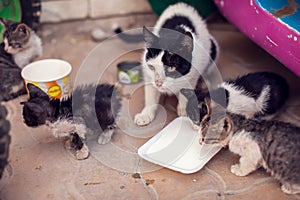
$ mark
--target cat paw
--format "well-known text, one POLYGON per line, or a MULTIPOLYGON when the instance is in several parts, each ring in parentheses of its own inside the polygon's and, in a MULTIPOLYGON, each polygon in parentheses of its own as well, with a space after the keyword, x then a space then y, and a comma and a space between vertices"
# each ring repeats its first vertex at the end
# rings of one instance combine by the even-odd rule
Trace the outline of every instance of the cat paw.
POLYGON ((152 120, 150 116, 146 114, 140 113, 136 115, 135 114, 134 122, 136 125, 141 126, 145 126, 149 124, 152 120))
POLYGON ((286 193, 287 194, 293 194, 291 190, 287 187, 285 186, 287 185, 282 185, 281 188, 282 192, 286 193))
POLYGON ((243 172, 241 169, 239 164, 234 164, 236 165, 232 165, 231 168, 231 173, 235 174, 237 176, 244 176, 248 175, 244 173, 243 172))
POLYGON ((99 142, 97 143, 101 145, 109 143, 111 139, 111 137, 108 137, 104 135, 100 135, 97 142, 99 142))
POLYGON ((81 149, 76 151, 76 158, 77 160, 81 160, 86 159, 89 155, 89 151, 86 145, 83 145, 81 149))
POLYGON ((281 186, 282 193, 283 192, 287 194, 296 194, 300 193, 300 185, 298 185, 286 184, 288 183, 284 184, 281 186))

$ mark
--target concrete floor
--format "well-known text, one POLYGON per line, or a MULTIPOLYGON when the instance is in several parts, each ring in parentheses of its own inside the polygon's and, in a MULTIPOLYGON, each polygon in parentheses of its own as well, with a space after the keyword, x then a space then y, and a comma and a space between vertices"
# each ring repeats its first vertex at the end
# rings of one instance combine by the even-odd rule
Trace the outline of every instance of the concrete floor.
MULTIPOLYGON (((139 129, 132 124, 132 117, 143 108, 143 84, 123 86, 125 95, 123 107, 124 117, 120 119, 119 128, 110 144, 99 147, 90 142, 91 155, 87 160, 77 161, 72 154, 64 148, 63 141, 55 139, 46 127, 32 128, 26 127, 22 121, 20 101, 25 101, 26 95, 5 104, 10 112, 8 118, 12 123, 9 163, 0 182, 0 200, 58 200, 65 199, 74 200, 125 199, 183 199, 187 200, 198 199, 227 199, 231 200, 240 199, 275 200, 300 199, 300 195, 287 195, 281 192, 279 184, 262 169, 256 171, 246 177, 238 177, 230 173, 229 167, 238 161, 238 157, 229 152, 228 149, 223 149, 199 171, 191 174, 183 174, 143 161, 136 153, 138 148, 170 121, 177 116, 174 111, 176 100, 171 97, 164 100, 162 104, 166 110, 160 117, 164 117, 160 124, 149 129, 139 129)), ((122 60, 140 60, 140 48, 143 44, 123 44, 117 39, 112 39, 106 42, 95 42, 90 39, 90 30, 96 26, 105 27, 109 33, 111 26, 116 20, 127 28, 142 27, 143 25, 152 26, 157 18, 153 14, 131 18, 109 19, 101 21, 73 22, 61 24, 44 25, 40 33, 43 39, 44 54, 42 58, 59 58, 69 61, 73 67, 71 78, 73 84, 92 81, 96 78, 102 82, 108 82, 112 83, 116 81, 116 63, 122 60)), ((263 50, 257 46, 233 27, 227 24, 210 24, 209 28, 221 46, 221 55, 217 65, 224 79, 237 76, 252 71, 276 71, 287 78, 291 86, 291 97, 279 118, 283 120, 298 123, 300 118, 300 108, 299 99, 300 79, 293 74, 263 50)))

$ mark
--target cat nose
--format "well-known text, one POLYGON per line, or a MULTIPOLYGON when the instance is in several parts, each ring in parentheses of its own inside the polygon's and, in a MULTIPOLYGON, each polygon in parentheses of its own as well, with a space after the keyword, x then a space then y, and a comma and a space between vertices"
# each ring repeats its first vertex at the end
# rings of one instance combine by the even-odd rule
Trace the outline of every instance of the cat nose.
POLYGON ((200 138, 199 140, 199 144, 202 145, 204 144, 204 138, 200 138))
POLYGON ((161 87, 163 84, 163 82, 159 80, 156 80, 155 83, 157 87, 161 87))

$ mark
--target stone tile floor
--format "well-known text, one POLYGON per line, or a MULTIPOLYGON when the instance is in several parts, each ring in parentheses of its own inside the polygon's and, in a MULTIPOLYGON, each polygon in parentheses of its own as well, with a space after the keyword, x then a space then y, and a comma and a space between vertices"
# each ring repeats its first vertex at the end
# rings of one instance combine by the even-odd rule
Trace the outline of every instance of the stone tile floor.
MULTIPOLYGON (((167 123, 176 117, 175 111, 176 99, 172 97, 168 97, 161 101, 165 109, 163 124, 149 130, 136 128, 132 123, 132 116, 141 110, 143 105, 143 86, 142 83, 130 86, 124 86, 123 90, 126 95, 122 112, 126 114, 120 121, 120 128, 109 145, 96 146, 90 143, 91 155, 88 159, 79 161, 63 147, 63 141, 55 139, 46 127, 32 128, 26 127, 22 122, 20 101, 25 101, 26 95, 5 104, 10 112, 8 117, 12 124, 9 164, 0 183, 0 200, 68 199, 73 200, 124 199, 183 199, 187 200, 198 199, 244 199, 271 200, 300 199, 300 195, 287 195, 281 192, 279 184, 262 169, 256 171, 246 177, 237 177, 229 172, 230 165, 238 161, 238 157, 224 149, 220 152, 201 170, 192 174, 184 174, 160 167, 142 160, 136 153, 138 148, 167 123)), ((44 25, 40 33, 43 37, 44 47, 44 53, 43 58, 59 58, 69 61, 73 67, 71 78, 74 84, 83 81, 91 81, 96 71, 102 72, 99 78, 100 82, 116 82, 116 63, 122 60, 139 60, 141 53, 140 49, 141 45, 131 47, 130 44, 121 45, 119 39, 113 39, 106 43, 104 47, 93 49, 100 43, 90 40, 90 31, 92 27, 99 26, 109 29, 114 20, 107 19, 101 22, 90 21, 48 25, 44 25), (107 61, 116 51, 118 56, 106 65, 107 61), (122 54, 118 54, 118 49, 123 49, 122 54), (132 49, 129 53, 127 46, 132 49)), ((221 55, 217 65, 224 79, 232 77, 252 71, 260 71, 265 70, 278 72, 287 78, 291 86, 291 97, 279 118, 283 120, 298 123, 300 115, 299 93, 300 79, 229 24, 210 24, 209 28, 221 46, 221 55)), ((125 28, 135 27, 150 26, 154 24, 156 17, 152 15, 118 19, 124 24, 132 23, 125 28)))

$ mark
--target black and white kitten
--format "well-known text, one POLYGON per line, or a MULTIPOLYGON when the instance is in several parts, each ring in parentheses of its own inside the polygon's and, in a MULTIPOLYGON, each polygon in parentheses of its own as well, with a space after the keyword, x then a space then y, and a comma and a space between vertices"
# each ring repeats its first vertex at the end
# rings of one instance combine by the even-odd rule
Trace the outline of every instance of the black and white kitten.
POLYGON ((30 27, 23 23, 13 23, 8 26, 3 34, 4 50, 7 53, 12 55, 14 61, 17 65, 18 67, 22 68, 29 63, 34 59, 42 55, 42 44, 41 40, 36 34, 30 27))
MULTIPOLYGON (((185 88, 190 88, 194 89, 199 79, 199 76, 209 72, 210 67, 218 56, 218 45, 207 29, 206 24, 194 8, 183 3, 178 3, 168 7, 162 14, 158 20, 152 32, 144 27, 143 32, 145 43, 145 49, 142 61, 145 85, 145 106, 142 111, 135 116, 134 120, 137 125, 142 126, 149 124, 154 119, 160 94, 174 94, 179 96, 180 89, 185 88)), ((179 106, 177 111, 180 116, 185 114, 185 106, 184 98, 179 99, 179 106)))
POLYGON ((30 28, 26 25, 22 23, 9 23, 3 35, 4 42, 0 44, 0 80, 1 78, 0 87, 0 93, 2 96, 4 101, 10 100, 26 93, 24 82, 21 76, 21 69, 24 65, 28 63, 33 59, 42 54, 42 48, 40 40, 30 28))
POLYGON ((277 74, 270 72, 253 72, 232 80, 225 81, 214 90, 207 92, 203 92, 199 90, 182 89, 181 92, 188 100, 186 108, 187 115, 191 120, 195 128, 199 126, 204 116, 212 109, 214 103, 221 105, 228 111, 232 113, 244 115, 247 118, 272 117, 285 103, 289 96, 289 86, 285 78, 277 74))
POLYGON ((45 124, 49 127, 55 137, 66 137, 70 138, 66 142, 66 147, 70 149, 76 149, 76 159, 84 159, 88 157, 89 151, 87 146, 84 141, 88 132, 101 133, 98 139, 98 144, 105 144, 110 141, 116 127, 116 119, 118 116, 121 106, 121 99, 115 87, 107 84, 89 85, 78 87, 74 90, 70 96, 61 100, 56 99, 52 99, 44 92, 39 88, 31 84, 27 84, 30 95, 28 102, 22 102, 23 106, 23 115, 24 121, 28 126, 33 127, 45 124))
POLYGON ((229 145, 229 150, 234 153, 240 155, 239 163, 231 166, 231 172, 238 176, 245 176, 262 166, 276 179, 282 184, 281 188, 284 193, 291 194, 295 194, 300 193, 300 127, 298 127, 289 123, 271 120, 253 119, 248 119, 241 115, 231 113, 227 113, 227 116, 219 119, 209 120, 209 117, 205 117, 210 121, 201 123, 201 135, 203 136, 202 141, 206 144, 213 144, 225 146, 229 145))

